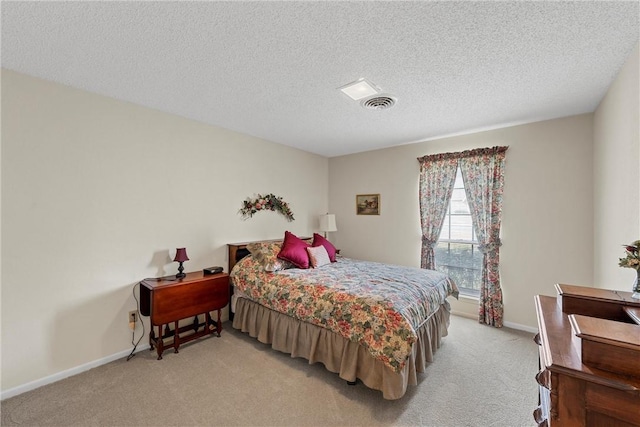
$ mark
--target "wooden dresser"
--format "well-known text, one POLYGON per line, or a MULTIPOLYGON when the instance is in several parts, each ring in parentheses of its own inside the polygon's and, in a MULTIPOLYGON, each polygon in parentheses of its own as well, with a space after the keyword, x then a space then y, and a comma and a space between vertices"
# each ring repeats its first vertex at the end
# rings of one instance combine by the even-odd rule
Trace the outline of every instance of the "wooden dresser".
POLYGON ((536 376, 540 391, 539 406, 534 412, 534 418, 538 425, 551 427, 564 426, 640 426, 640 301, 631 298, 631 293, 561 284, 556 286, 557 297, 535 296, 539 333, 534 337, 539 347, 540 371, 536 376))

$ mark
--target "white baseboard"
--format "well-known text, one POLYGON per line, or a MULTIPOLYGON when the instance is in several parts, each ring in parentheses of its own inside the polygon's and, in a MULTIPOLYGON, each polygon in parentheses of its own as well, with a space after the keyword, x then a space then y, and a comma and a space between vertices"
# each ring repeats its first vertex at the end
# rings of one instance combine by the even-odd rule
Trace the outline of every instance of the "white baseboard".
MULTIPOLYGON (((532 333, 537 333, 539 329, 517 323, 504 321, 503 324, 506 327, 513 329, 520 330, 532 333)), ((457 311, 451 311, 451 314, 456 316, 468 318, 477 320, 477 315, 472 315, 468 313, 457 311)))
POLYGON ((503 322, 504 326, 510 328, 518 330, 520 330, 532 333, 538 333, 538 329, 533 327, 512 322, 505 322, 507 321, 503 322))
MULTIPOLYGON (((0 392, 0 400, 4 400, 49 384, 53 383, 88 370, 111 362, 129 355, 132 350, 125 350, 115 354, 69 369, 49 376, 0 392)), ((136 350, 136 353, 150 348, 149 344, 139 346, 136 350)))
POLYGON ((472 314, 460 311, 452 310, 450 314, 455 315, 459 317, 462 317, 470 319, 477 319, 477 315, 472 315, 472 314))

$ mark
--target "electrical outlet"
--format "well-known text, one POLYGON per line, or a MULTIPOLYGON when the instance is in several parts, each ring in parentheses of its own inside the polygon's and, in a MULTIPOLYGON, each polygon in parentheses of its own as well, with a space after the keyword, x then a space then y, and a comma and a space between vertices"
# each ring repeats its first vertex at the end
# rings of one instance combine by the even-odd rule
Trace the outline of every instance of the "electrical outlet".
POLYGON ((129 317, 129 323, 137 323, 137 312, 135 311, 130 311, 129 314, 128 319, 129 317))

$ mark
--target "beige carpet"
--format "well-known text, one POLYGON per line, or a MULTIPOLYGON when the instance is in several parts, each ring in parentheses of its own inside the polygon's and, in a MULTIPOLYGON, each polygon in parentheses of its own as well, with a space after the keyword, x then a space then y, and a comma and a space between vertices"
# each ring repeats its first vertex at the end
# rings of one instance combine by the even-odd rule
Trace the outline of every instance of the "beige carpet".
POLYGON ((385 401, 379 392, 368 389, 360 383, 350 387, 335 374, 327 372, 322 365, 309 365, 304 359, 292 359, 225 325, 222 337, 210 337, 184 345, 178 355, 169 350, 162 361, 157 361, 154 353, 144 350, 128 362, 122 359, 1 402, 2 425, 41 426, 47 425, 70 426, 265 426, 367 426, 388 425, 411 426, 534 426, 532 412, 537 404, 537 389, 534 377, 537 370, 537 346, 533 343, 531 334, 506 328, 500 329, 479 325, 475 320, 452 316, 450 332, 416 387, 410 386, 406 395, 398 401, 385 401))

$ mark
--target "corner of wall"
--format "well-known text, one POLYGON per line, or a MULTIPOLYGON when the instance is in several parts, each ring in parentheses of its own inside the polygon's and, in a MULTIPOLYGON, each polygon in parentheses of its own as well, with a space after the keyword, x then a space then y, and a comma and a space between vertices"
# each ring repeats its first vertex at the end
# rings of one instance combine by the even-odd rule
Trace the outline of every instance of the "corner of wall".
POLYGON ((618 267, 618 258, 624 254, 620 246, 640 238, 640 110, 639 106, 640 80, 639 70, 640 58, 639 43, 634 48, 594 113, 593 137, 594 149, 594 171, 593 175, 594 187, 594 285, 598 287, 623 290, 628 290, 633 280, 634 271, 618 267))

